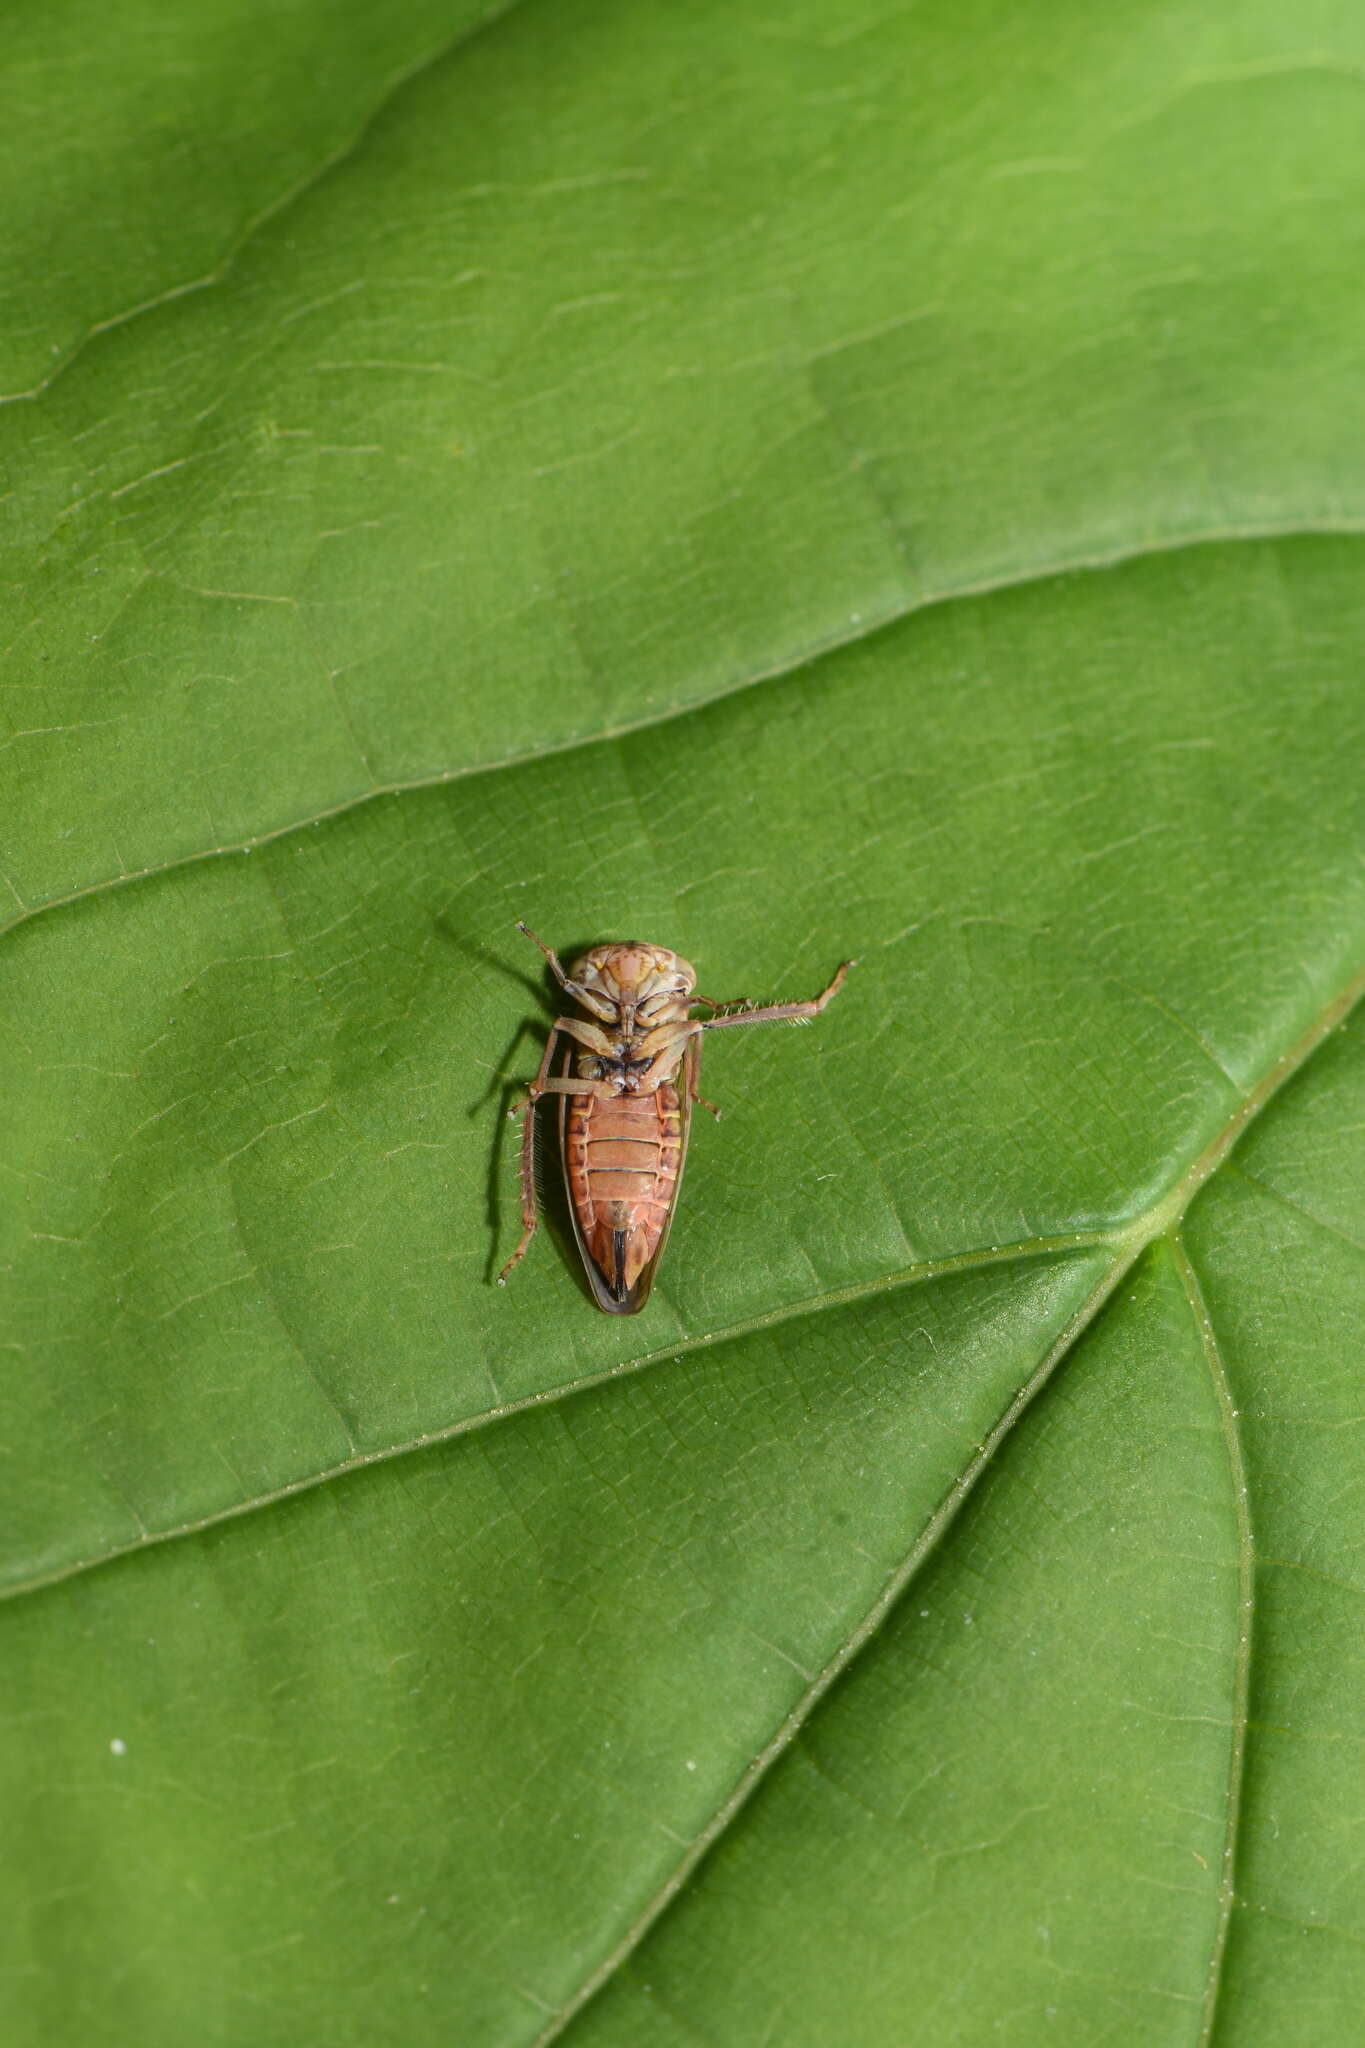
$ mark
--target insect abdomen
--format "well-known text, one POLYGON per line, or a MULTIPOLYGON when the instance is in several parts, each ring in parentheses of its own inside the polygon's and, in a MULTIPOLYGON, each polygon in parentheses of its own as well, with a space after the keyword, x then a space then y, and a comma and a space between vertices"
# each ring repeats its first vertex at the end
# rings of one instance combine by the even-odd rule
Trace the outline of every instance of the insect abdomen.
POLYGON ((611 1297, 624 1305, 659 1246, 675 1199, 681 1163, 681 1115, 677 1088, 665 1082, 654 1093, 608 1097, 582 1096, 570 1098, 565 1134, 567 1180, 584 1246, 597 1267, 611 1297))

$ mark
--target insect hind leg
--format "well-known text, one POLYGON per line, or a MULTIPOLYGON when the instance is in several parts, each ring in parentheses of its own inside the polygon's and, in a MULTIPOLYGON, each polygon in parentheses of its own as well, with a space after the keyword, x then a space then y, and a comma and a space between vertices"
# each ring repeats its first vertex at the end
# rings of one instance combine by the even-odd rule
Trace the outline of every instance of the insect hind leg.
POLYGON ((523 1124, 520 1170, 522 1233, 516 1248, 498 1275, 498 1286, 506 1285, 509 1274, 524 1256, 536 1231, 539 1221, 535 1188, 534 1133, 534 1112, 538 1096, 528 1093, 520 1108, 523 1124))
POLYGON ((539 1069, 521 1104, 509 1112, 509 1116, 521 1115, 523 1122, 519 1176, 522 1220, 522 1235, 515 1250, 498 1275, 498 1285, 505 1285, 510 1273, 524 1256, 536 1231, 539 1222, 535 1186, 535 1131, 534 1116, 536 1104, 547 1087, 547 1079, 560 1027, 558 1023, 550 1029, 539 1069))
POLYGON ((582 1040, 591 1038, 594 1028, 573 1019, 559 1020, 550 1030, 539 1070, 521 1104, 508 1113, 513 1117, 521 1115, 523 1122, 521 1154, 519 1173, 522 1223, 522 1235, 515 1250, 498 1275, 498 1285, 505 1285, 510 1273, 524 1256, 537 1229, 539 1220, 535 1183, 535 1110, 537 1102, 547 1093, 572 1094, 611 1093, 611 1084, 593 1079, 579 1079, 565 1076, 550 1077, 549 1072, 557 1039, 562 1032, 582 1040))

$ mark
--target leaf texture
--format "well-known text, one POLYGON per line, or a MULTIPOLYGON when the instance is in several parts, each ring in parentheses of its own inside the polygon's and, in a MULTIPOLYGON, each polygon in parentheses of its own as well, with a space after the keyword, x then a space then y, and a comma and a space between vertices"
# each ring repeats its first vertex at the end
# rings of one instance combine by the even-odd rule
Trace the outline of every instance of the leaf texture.
POLYGON ((785 2043, 1350 2044, 1363 1995, 1358 1746, 1365 928, 1360 269, 1364 30, 1341 6, 905 10, 577 4, 395 9, 363 31, 319 0, 277 16, 218 0, 166 31, 57 7, 11 55, 30 127, 0 153, 14 249, 50 248, 39 291, 1 303, 6 542, 0 1156, 0 1535, 7 2036, 42 2043, 785 2043), (489 1285, 516 1232, 508 1084, 531 1069, 551 998, 517 917, 562 948, 633 935, 678 947, 717 996, 807 995, 853 954, 849 986, 810 1031, 721 1035, 668 1259, 646 1315, 626 1327, 592 1312, 551 1222, 505 1293, 489 1285))

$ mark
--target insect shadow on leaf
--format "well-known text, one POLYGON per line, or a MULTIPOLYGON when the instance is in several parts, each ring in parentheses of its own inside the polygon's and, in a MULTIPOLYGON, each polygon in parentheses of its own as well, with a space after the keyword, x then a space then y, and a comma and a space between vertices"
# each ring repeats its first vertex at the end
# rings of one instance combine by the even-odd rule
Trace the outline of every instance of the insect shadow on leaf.
MULTIPOLYGON (((464 954, 494 967, 539 1003, 548 1014, 538 1022, 524 1016, 518 1023, 497 1062, 490 1067, 490 1080, 471 1103, 468 1114, 472 1121, 485 1115, 496 1098, 495 1124, 490 1151, 485 1210, 491 1239, 483 1277, 491 1285, 500 1270, 499 1248, 505 1221, 509 1147, 512 1141, 508 1121, 526 1088, 513 1067, 523 1040, 542 1047, 547 1026, 560 1008, 560 990, 547 966, 540 976, 514 968, 505 960, 471 944, 443 917, 436 922, 448 939, 464 954)), ((574 1242, 571 1214, 560 1174, 546 1170, 543 1159, 536 1164, 536 1193, 538 1205, 556 1242, 566 1251, 574 1242)), ((586 1278, 575 1259, 570 1262, 586 1298, 593 1298, 586 1278)))
MULTIPOLYGON (((524 1039, 541 1045, 545 1026, 524 1015, 518 1022, 499 1059, 493 1063, 478 1061, 490 1078, 470 1102, 466 1114, 471 1123, 490 1116, 492 1124, 486 1196, 489 1249, 484 1279, 491 1284, 498 1270, 498 1247, 505 1223, 509 1139, 507 1115, 524 1088, 513 1067, 524 1039)), ((478 944, 448 911, 435 914, 431 925, 443 943, 482 973, 490 971, 512 982, 523 994, 554 1013, 554 997, 547 994, 548 970, 540 974, 515 966, 505 955, 478 944)), ((556 1175, 548 1175, 544 1191, 546 1214, 553 1235, 567 1247, 572 1241, 567 1205, 556 1175)))

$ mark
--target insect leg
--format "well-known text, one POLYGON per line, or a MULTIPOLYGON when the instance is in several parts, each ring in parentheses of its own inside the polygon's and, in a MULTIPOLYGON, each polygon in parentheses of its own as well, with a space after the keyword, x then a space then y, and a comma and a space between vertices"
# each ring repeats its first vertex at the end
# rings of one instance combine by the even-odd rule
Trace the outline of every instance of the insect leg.
POLYGON ((539 948, 560 985, 595 1016, 607 1023, 615 1020, 615 1007, 602 996, 572 980, 566 973, 556 952, 539 939, 524 922, 518 921, 517 927, 539 948))
POLYGON ((614 1096, 618 1092, 615 1083, 608 1079, 569 1077, 552 1077, 544 1083, 541 1093, 546 1094, 614 1096))
POLYGON ((708 1110, 718 1121, 722 1112, 718 1107, 700 1094, 698 1086, 700 1071, 702 1044, 702 1038, 698 1035, 691 1039, 684 1053, 684 1067, 690 1099, 708 1110))
POLYGON ((559 983, 566 988, 572 987, 555 951, 538 938, 523 921, 518 920, 517 928, 529 938, 543 954, 552 972, 559 983))
POLYGON ((498 1276, 498 1285, 505 1285, 510 1272, 525 1254, 538 1223, 534 1170, 534 1113, 536 1103, 544 1089, 560 1027, 557 1023, 551 1027, 538 1073, 518 1111, 514 1110, 510 1114, 521 1114, 523 1122, 520 1174, 522 1221, 522 1235, 514 1252, 498 1276))
MULTIPOLYGON (((611 1058, 613 1051, 612 1042, 598 1026, 578 1018, 562 1017, 553 1022, 545 1056, 535 1079, 529 1086, 529 1094, 533 1099, 546 1092, 580 1092, 577 1082, 568 1091, 558 1090, 555 1082, 547 1078, 550 1051, 556 1034, 562 1034, 571 1038, 587 1050, 605 1058, 611 1058)), ((508 1113, 513 1116, 519 1112, 514 1110, 508 1113)))
MULTIPOLYGON (((545 1092, 599 1092, 597 1082, 575 1081, 566 1083, 547 1078, 556 1038, 561 1033, 574 1039, 588 1050, 605 1057, 611 1057, 613 1044, 597 1026, 576 1018, 558 1018, 551 1026, 540 1068, 528 1088, 527 1101, 533 1104, 545 1092)), ((526 1105, 522 1104, 508 1111, 509 1118, 515 1118, 526 1105)))
POLYGON ((738 1025, 814 1017, 821 1012, 841 987, 849 970, 856 963, 848 961, 842 963, 832 980, 818 997, 804 1002, 770 1005, 736 1014, 716 1017, 700 1021, 697 1028, 702 1031, 738 1025))
POLYGON ((636 1084, 636 1093, 647 1094, 655 1092, 662 1083, 671 1080, 703 1026, 698 1020, 689 1020, 654 1027, 640 1043, 640 1057, 648 1056, 649 1063, 639 1075, 636 1084))
POLYGON ((511 1117, 521 1114, 523 1121, 520 1180, 523 1231, 515 1251, 498 1276, 498 1285, 505 1285, 509 1273, 524 1256, 538 1223, 535 1188, 535 1105, 544 1093, 612 1093, 611 1082, 548 1076, 556 1041, 561 1032, 598 1051, 611 1049, 600 1030, 578 1019, 559 1019, 551 1026, 540 1067, 521 1105, 508 1113, 511 1117))

